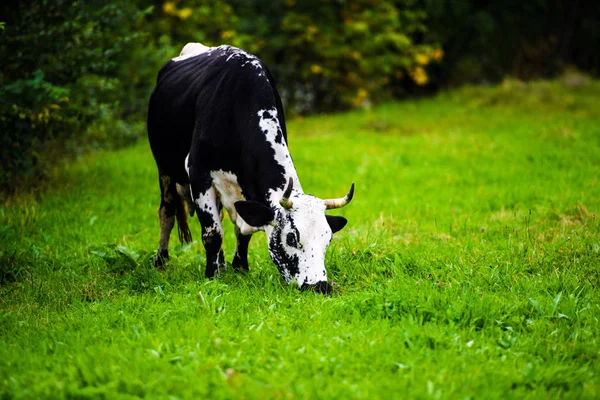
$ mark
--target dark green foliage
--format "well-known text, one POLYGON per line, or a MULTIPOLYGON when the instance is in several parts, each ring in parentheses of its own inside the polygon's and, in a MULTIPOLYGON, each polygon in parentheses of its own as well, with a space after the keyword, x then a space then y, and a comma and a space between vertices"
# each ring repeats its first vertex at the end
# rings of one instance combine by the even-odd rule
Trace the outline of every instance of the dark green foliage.
MULTIPOLYGON (((146 104, 160 67, 166 60, 177 55, 187 42, 201 42, 207 45, 231 44, 256 54, 272 69, 289 115, 314 113, 361 107, 389 98, 423 93, 444 85, 499 80, 509 75, 525 78, 554 75, 571 65, 598 75, 600 62, 600 3, 592 1, 501 1, 477 2, 473 0, 274 0, 204 0, 137 0, 129 2, 55 0, 7 0, 0 5, 0 57, 3 63, 0 78, 0 190, 41 183, 49 166, 67 154, 74 155, 93 148, 125 146, 144 136, 146 104)), ((374 127, 384 132, 386 126, 374 127)))
POLYGON ((238 0, 203 2, 200 7, 196 1, 163 1, 153 16, 153 24, 149 26, 155 39, 172 44, 175 55, 186 42, 199 41, 211 46, 226 43, 240 47, 258 55, 272 70, 288 109, 293 113, 314 113, 362 106, 389 96, 391 83, 407 77, 418 85, 424 85, 428 80, 424 66, 441 59, 442 53, 435 44, 424 39, 426 15, 414 0, 404 0, 400 2, 359 0, 349 2, 339 1, 271 1, 261 0, 250 2, 238 0))
POLYGON ((246 32, 261 32, 257 36, 262 44, 258 50, 260 55, 272 67, 282 89, 283 95, 292 111, 304 113, 337 110, 341 108, 360 107, 389 96, 390 83, 411 75, 415 83, 423 86, 428 80, 423 67, 435 59, 439 60, 441 53, 434 44, 418 40, 427 30, 424 22, 427 15, 410 0, 394 3, 390 1, 362 1, 347 2, 337 1, 321 2, 287 1, 277 7, 262 2, 254 3, 254 7, 235 2, 234 9, 260 18, 263 9, 268 10, 268 20, 252 25, 249 20, 239 28, 246 32))
POLYGON ((177 55, 184 44, 193 41, 213 45, 228 43, 258 54, 272 67, 289 110, 297 114, 366 105, 373 100, 387 97, 385 89, 390 81, 411 73, 418 84, 424 84, 427 78, 422 66, 429 62, 434 46, 416 45, 412 37, 426 31, 423 12, 399 10, 408 3, 356 1, 347 6, 341 2, 249 2, 196 1, 77 2, 60 0, 56 1, 27 1, 3 5, 2 15, 6 18, 0 44, 5 64, 0 75, 0 128, 3 133, 0 144, 0 190, 10 189, 18 180, 44 178, 48 163, 53 162, 65 153, 77 153, 90 148, 127 145, 143 135, 146 103, 160 67, 166 60, 177 55))
POLYGON ((57 158, 51 154, 72 153, 82 148, 110 143, 124 144, 132 141, 131 128, 118 120, 126 115, 120 107, 122 82, 119 77, 123 62, 128 59, 128 48, 139 44, 142 34, 132 29, 143 14, 137 7, 128 3, 59 1, 24 1, 13 4, 3 4, 2 11, 6 23, 0 35, 0 53, 3 59, 3 68, 0 77, 0 128, 2 135, 0 142, 0 189, 6 190, 18 179, 29 177, 43 178, 44 164, 57 158))
POLYGON ((600 74, 600 24, 600 2, 585 0, 538 0, 534 1, 500 0, 482 2, 471 0, 424 0, 423 4, 428 16, 427 23, 432 40, 436 40, 443 46, 446 56, 443 64, 436 75, 437 83, 458 85, 467 82, 479 82, 498 81, 508 75, 524 79, 555 76, 563 71, 566 66, 574 66, 589 73, 600 74))

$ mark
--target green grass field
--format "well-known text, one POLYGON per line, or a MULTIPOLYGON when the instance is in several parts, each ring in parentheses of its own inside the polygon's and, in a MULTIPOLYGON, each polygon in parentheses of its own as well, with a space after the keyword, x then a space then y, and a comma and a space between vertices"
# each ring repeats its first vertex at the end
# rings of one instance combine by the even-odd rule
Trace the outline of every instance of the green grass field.
MULTIPOLYGON (((146 141, 122 151, 90 155, 56 168, 42 191, 9 198, 0 208, 0 398, 313 398, 448 398, 598 398, 600 394, 600 222, 600 82, 566 79, 527 85, 509 81, 495 88, 467 88, 428 99, 383 105, 370 110, 289 121, 290 148, 305 191, 323 197, 342 196, 354 180, 357 189, 352 204, 335 212, 348 218, 350 224, 333 239, 326 262, 335 293, 329 298, 285 285, 268 255, 263 233, 254 235, 249 251, 250 273, 227 272, 217 280, 204 279, 204 251, 199 241, 182 247, 172 234, 171 261, 164 271, 150 266, 158 241, 158 187, 155 166, 146 141)), ((225 253, 230 263, 235 245, 232 224, 226 223, 225 253)), ((196 219, 190 222, 195 241, 200 237, 196 219)))

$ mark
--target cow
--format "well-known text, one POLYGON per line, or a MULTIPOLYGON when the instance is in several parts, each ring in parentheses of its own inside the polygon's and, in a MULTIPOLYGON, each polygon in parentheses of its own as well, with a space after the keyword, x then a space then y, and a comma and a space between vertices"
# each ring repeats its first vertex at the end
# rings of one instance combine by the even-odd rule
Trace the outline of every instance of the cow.
POLYGON ((282 103, 269 70, 257 57, 233 46, 207 47, 199 43, 188 43, 177 58, 170 59, 159 71, 156 84, 149 101, 147 125, 150 145, 158 170, 161 199, 158 214, 160 225, 160 239, 154 265, 161 268, 169 257, 168 248, 170 234, 177 219, 180 240, 187 243, 192 240, 186 216, 197 214, 202 229, 202 240, 206 253, 206 278, 212 278, 226 267, 222 248, 223 236, 222 220, 224 207, 233 223, 237 243, 232 265, 235 270, 248 270, 247 252, 252 233, 265 230, 269 254, 287 284, 296 283, 303 289, 311 289, 324 294, 331 294, 332 288, 328 281, 324 263, 326 250, 334 234, 347 224, 345 217, 326 215, 325 210, 343 207, 351 201, 354 191, 354 182, 348 194, 341 198, 324 200, 304 193, 287 146, 287 134, 282 103))

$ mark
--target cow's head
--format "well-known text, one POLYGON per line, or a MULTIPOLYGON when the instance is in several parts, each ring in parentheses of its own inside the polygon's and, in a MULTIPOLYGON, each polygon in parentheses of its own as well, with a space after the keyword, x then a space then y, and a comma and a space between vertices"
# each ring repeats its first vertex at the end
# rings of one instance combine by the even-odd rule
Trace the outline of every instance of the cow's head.
POLYGON ((326 250, 332 238, 332 234, 340 230, 346 225, 347 221, 344 217, 326 215, 325 210, 343 207, 350 202, 353 196, 354 183, 347 195, 343 198, 325 200, 298 192, 292 194, 293 182, 291 178, 278 206, 271 208, 258 202, 246 201, 239 201, 234 204, 238 213, 250 226, 264 228, 267 236, 270 255, 286 282, 291 283, 295 282, 303 289, 313 289, 320 293, 330 294, 332 290, 327 280, 327 274, 324 263, 326 250))

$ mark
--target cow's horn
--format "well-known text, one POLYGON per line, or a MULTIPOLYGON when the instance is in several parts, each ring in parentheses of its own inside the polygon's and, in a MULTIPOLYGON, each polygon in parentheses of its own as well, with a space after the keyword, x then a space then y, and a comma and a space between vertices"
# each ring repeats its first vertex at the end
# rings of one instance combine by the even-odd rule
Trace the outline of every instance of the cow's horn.
POLYGON ((353 182, 350 190, 347 195, 342 198, 334 199, 328 199, 324 200, 326 207, 326 209, 333 209, 340 208, 346 205, 352 200, 354 192, 354 184, 353 182))
POLYGON ((280 201, 280 205, 284 208, 287 209, 291 209, 293 205, 293 203, 289 198, 291 194, 293 187, 293 180, 290 176, 287 187, 280 201))

